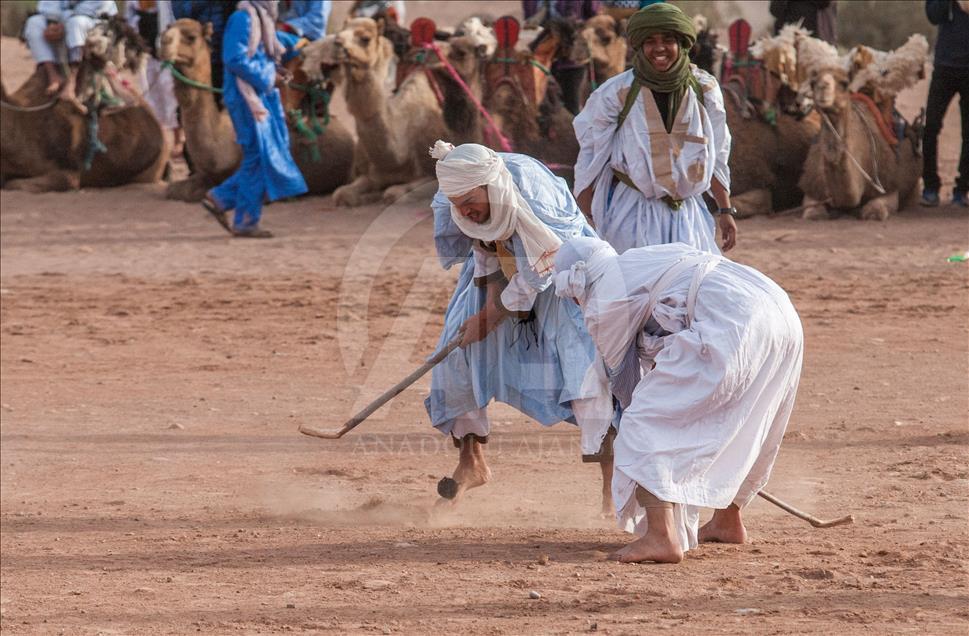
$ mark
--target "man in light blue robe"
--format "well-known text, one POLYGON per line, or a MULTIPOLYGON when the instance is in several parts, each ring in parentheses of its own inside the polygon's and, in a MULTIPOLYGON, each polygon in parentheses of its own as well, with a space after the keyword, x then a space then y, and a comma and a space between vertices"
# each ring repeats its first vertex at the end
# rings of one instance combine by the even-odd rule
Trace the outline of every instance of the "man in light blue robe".
MULTIPOLYGON (((453 438, 461 456, 452 479, 444 478, 438 488, 441 495, 451 499, 488 481, 490 474, 482 452, 491 428, 486 408, 493 399, 511 405, 546 427, 564 420, 580 424, 584 454, 597 454, 613 417, 612 398, 593 344, 585 328, 579 306, 555 297, 551 275, 552 258, 562 242, 578 236, 595 236, 565 184, 538 161, 522 154, 498 153, 477 144, 466 144, 456 148, 439 141, 433 149, 440 189, 432 203, 435 216, 435 242, 441 263, 446 269, 461 263, 463 267, 447 311, 440 347, 460 336, 463 344, 433 370, 431 392, 425 404, 434 427, 453 438)), ((604 487, 603 510, 611 509, 610 490, 604 487)), ((611 463, 602 472, 611 476, 611 463)))
POLYGON ((284 63, 298 55, 301 41, 307 43, 322 39, 326 34, 327 23, 332 7, 332 0, 282 0, 280 16, 277 26, 277 37, 285 49, 282 59, 284 63))
POLYGON ((283 49, 275 37, 275 21, 278 2, 271 0, 248 0, 239 3, 237 9, 229 18, 223 40, 224 89, 223 100, 230 115, 243 156, 239 169, 223 183, 209 191, 202 204, 232 236, 247 238, 269 238, 273 234, 259 227, 263 202, 300 195, 307 191, 306 183, 291 155, 288 130, 278 91, 275 86, 277 75, 277 63, 283 49), (229 226, 227 211, 235 209, 234 225, 229 226))

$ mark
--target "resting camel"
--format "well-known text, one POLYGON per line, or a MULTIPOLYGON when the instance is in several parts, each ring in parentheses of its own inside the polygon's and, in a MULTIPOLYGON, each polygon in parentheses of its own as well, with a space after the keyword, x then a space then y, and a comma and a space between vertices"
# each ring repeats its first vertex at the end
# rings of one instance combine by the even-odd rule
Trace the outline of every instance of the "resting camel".
POLYGON ((879 123, 880 116, 876 107, 856 98, 848 90, 850 78, 843 66, 831 66, 817 72, 811 82, 815 107, 820 110, 825 121, 817 140, 810 150, 800 183, 805 195, 805 218, 827 218, 829 210, 857 212, 862 219, 885 220, 902 206, 916 190, 922 163, 917 148, 918 133, 910 128, 895 148, 880 130, 887 128, 879 123))
POLYGON ((626 63, 627 43, 622 34, 621 26, 610 15, 602 14, 586 20, 579 28, 568 57, 574 66, 564 72, 556 71, 556 78, 562 89, 564 105, 572 114, 578 114, 591 92, 608 79, 624 71, 626 63))
MULTIPOLYGON (((105 151, 94 154, 90 169, 84 170, 84 163, 89 154, 89 117, 86 111, 96 105, 83 106, 74 99, 52 101, 46 93, 47 77, 39 68, 14 94, 8 94, 0 81, 2 116, 0 120, 0 180, 4 187, 34 192, 61 191, 85 187, 110 187, 136 182, 146 183, 161 180, 167 166, 168 148, 160 126, 147 105, 135 96, 133 106, 103 108, 98 111, 96 122, 97 139, 104 145, 105 151)), ((83 100, 89 85, 115 70, 115 64, 135 67, 145 49, 137 33, 121 20, 113 19, 100 25, 93 31, 79 70, 80 95, 83 100)))
POLYGON ((803 114, 797 95, 805 71, 798 53, 798 41, 815 40, 805 29, 789 25, 777 36, 760 40, 752 49, 753 55, 761 61, 762 67, 750 72, 759 74, 760 82, 753 86, 745 84, 743 75, 735 73, 722 84, 728 126, 732 137, 732 149, 728 163, 731 173, 731 199, 741 217, 770 213, 776 209, 792 208, 801 204, 803 193, 798 184, 809 149, 820 128, 820 119, 816 113, 803 114))
MULTIPOLYGON (((493 59, 488 66, 485 105, 497 125, 513 146, 514 151, 530 155, 550 165, 555 172, 571 175, 579 148, 572 124, 573 115, 563 106, 559 87, 543 69, 549 69, 555 60, 566 57, 572 49, 575 36, 574 28, 565 20, 548 20, 542 31, 530 44, 531 54, 519 53, 509 65, 493 59), (536 72, 528 71, 535 79, 533 86, 526 85, 517 71, 524 66, 536 67, 536 72)), ((496 55, 508 60, 509 50, 499 48, 496 55)))
MULTIPOLYGON (((186 201, 199 201, 206 192, 233 173, 241 160, 241 149, 235 141, 235 135, 228 112, 219 109, 212 92, 176 80, 175 93, 180 107, 186 147, 195 172, 187 179, 171 184, 165 193, 168 198, 186 201)), ((289 120, 290 146, 293 157, 304 177, 311 194, 326 194, 349 181, 352 164, 353 140, 346 128, 332 116, 329 123, 315 142, 321 161, 316 161, 310 151, 313 142, 293 128, 293 122, 289 120)), ((160 59, 171 62, 180 74, 201 85, 211 86, 211 56, 208 40, 211 36, 211 25, 203 26, 195 20, 181 19, 170 25, 161 38, 160 59)))
POLYGON ((306 46, 304 69, 310 77, 320 76, 322 66, 339 66, 342 70, 342 82, 348 109, 355 118, 358 140, 354 150, 355 179, 334 192, 333 200, 336 205, 356 206, 379 199, 394 200, 432 179, 434 174, 433 160, 428 156, 428 149, 438 139, 447 137, 442 108, 425 72, 411 73, 393 93, 389 84, 390 66, 395 59, 392 43, 382 35, 382 24, 368 18, 352 18, 347 21, 342 31, 306 46))

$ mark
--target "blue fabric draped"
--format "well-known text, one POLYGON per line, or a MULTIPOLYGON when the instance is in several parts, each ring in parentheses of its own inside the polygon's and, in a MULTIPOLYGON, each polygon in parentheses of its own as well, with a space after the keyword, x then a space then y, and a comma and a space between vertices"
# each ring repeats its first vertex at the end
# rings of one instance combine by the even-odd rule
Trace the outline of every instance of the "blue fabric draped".
MULTIPOLYGON (((433 370, 430 396, 424 401, 432 423, 443 433, 450 433, 456 417, 496 400, 511 405, 543 425, 551 425, 564 420, 575 423, 570 403, 572 399, 589 397, 581 394, 582 381, 594 357, 594 345, 585 328, 580 309, 573 301, 555 297, 551 276, 540 277, 529 267, 520 239, 515 234, 505 244, 515 256, 518 270, 538 293, 533 308, 534 319, 526 323, 509 317, 483 340, 453 352, 433 370)), ((543 164, 525 155, 500 153, 521 193, 537 217, 564 241, 579 236, 596 236, 579 209, 565 181, 551 173, 543 164)), ((451 219, 449 200, 439 190, 432 203, 435 219, 435 242, 439 259, 446 269, 460 263, 463 267, 445 315, 445 325, 439 341, 439 349, 455 337, 461 324, 484 306, 486 289, 475 287, 471 239, 461 233, 451 219)))
POLYGON ((223 100, 233 123, 237 140, 243 151, 243 158, 239 169, 230 177, 211 191, 217 202, 227 210, 235 209, 235 227, 242 230, 256 226, 259 222, 263 200, 273 201, 302 194, 307 191, 306 183, 291 155, 289 143, 289 135, 278 91, 275 87, 275 64, 267 55, 261 43, 252 57, 247 54, 251 26, 248 12, 236 10, 229 19, 223 40, 224 88, 223 100), (255 89, 269 114, 260 122, 256 121, 237 85, 236 78, 240 78, 255 89))

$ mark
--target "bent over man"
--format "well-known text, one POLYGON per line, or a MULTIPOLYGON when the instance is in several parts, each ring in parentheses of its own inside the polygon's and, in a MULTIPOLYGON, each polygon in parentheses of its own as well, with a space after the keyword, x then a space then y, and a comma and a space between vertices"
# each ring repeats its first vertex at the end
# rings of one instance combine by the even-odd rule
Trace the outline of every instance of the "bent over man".
MULTIPOLYGON (((509 404, 545 426, 567 420, 581 427, 583 454, 597 454, 614 412, 605 377, 593 363, 594 349, 577 306, 555 296, 551 276, 554 255, 563 241, 580 236, 594 236, 564 182, 536 160, 521 154, 499 153, 475 143, 454 147, 438 140, 433 150, 440 189, 433 201, 437 252, 445 268, 461 262, 464 266, 445 316, 441 347, 462 333, 462 345, 433 370, 431 392, 425 403, 433 425, 443 433, 452 435, 461 457, 453 476, 457 492, 441 492, 443 496, 453 497, 490 480, 483 447, 491 430, 486 407, 493 399, 509 404)), ((612 507, 607 483, 604 489, 604 506, 612 507)))
POLYGON ((746 532, 740 511, 765 486, 791 414, 802 367, 803 335, 799 317, 784 291, 767 277, 751 268, 680 243, 631 249, 620 255, 604 241, 580 237, 565 244, 556 255, 556 294, 580 304, 588 330, 608 369, 613 391, 624 408, 615 445, 613 492, 619 525, 642 536, 613 555, 622 562, 677 562, 699 541, 746 542, 746 532), (717 509, 711 521, 698 530, 699 506, 717 509))

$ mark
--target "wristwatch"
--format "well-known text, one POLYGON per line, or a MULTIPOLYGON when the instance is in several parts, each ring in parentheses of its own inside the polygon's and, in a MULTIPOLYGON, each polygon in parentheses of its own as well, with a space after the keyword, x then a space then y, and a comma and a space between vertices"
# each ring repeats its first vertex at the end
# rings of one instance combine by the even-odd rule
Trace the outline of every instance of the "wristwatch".
POLYGON ((736 218, 738 215, 737 209, 733 206, 723 207, 718 208, 718 214, 727 214, 731 216, 736 218))

